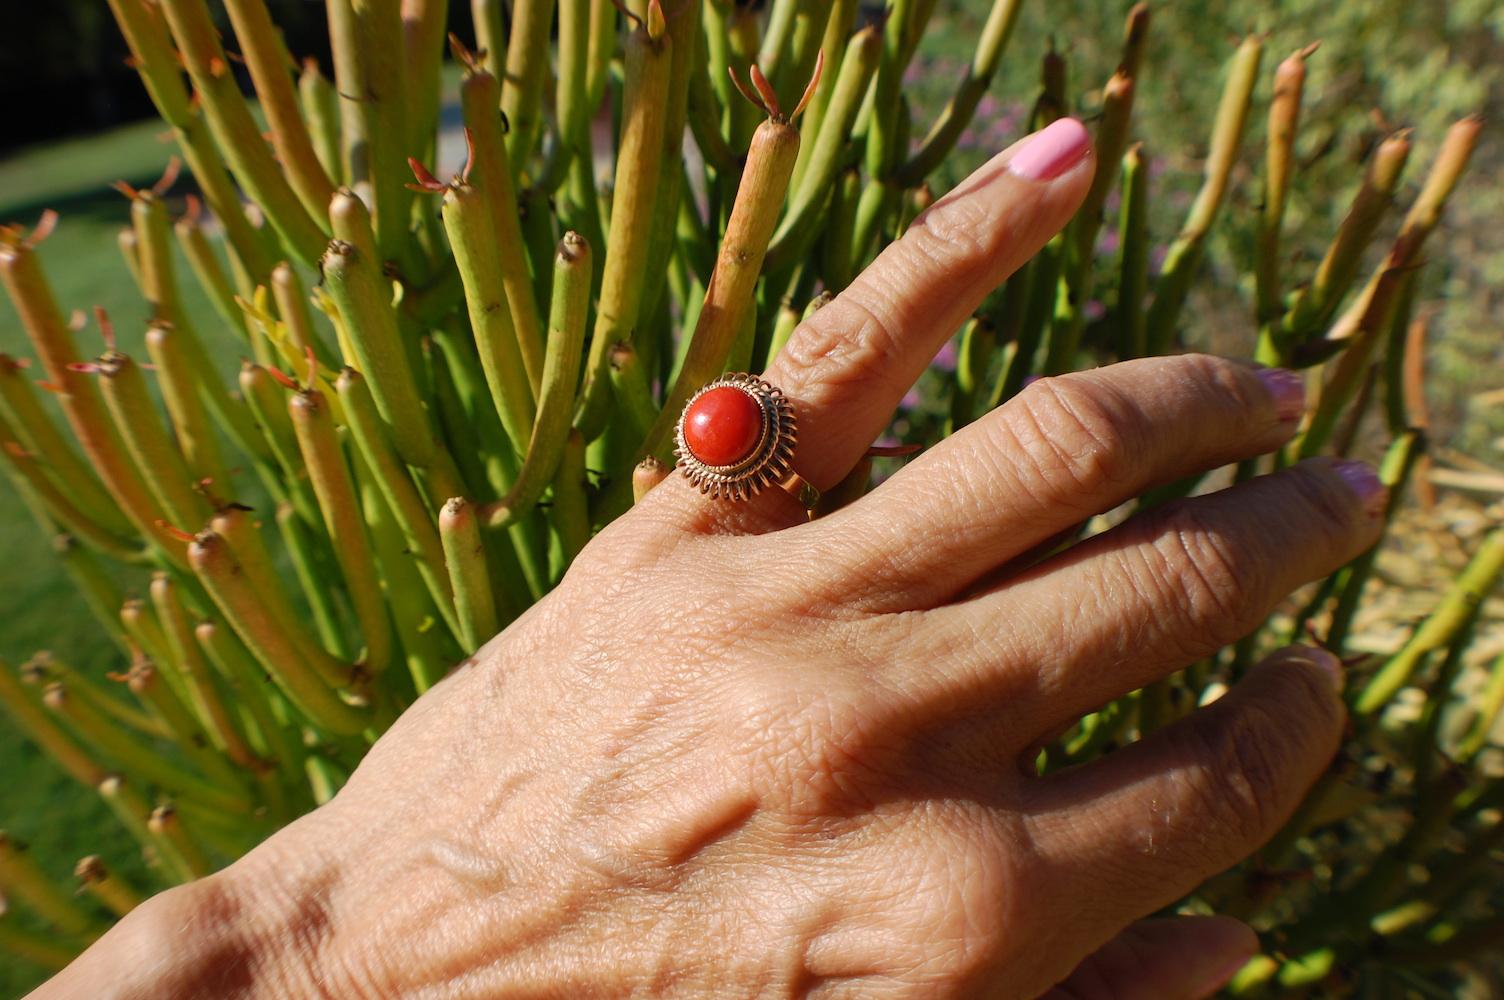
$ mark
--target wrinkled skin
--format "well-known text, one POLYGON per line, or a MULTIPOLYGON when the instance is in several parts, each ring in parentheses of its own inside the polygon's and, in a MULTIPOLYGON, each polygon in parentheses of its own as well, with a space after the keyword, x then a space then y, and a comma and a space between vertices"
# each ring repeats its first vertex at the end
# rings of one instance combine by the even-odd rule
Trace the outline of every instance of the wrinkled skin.
MULTIPOLYGON (((1378 534, 1371 472, 1320 459, 1207 496, 1166 505, 1040 561, 1055 537, 1157 483, 1273 450, 1296 431, 1252 366, 1200 356, 1143 360, 1037 382, 1003 407, 920 456, 858 503, 808 524, 793 498, 775 489, 740 507, 710 502, 675 475, 593 540, 557 589, 400 717, 333 802, 290 826, 222 874, 155 898, 38 995, 82 996, 111 968, 119 996, 527 996, 1194 997, 1214 990, 1257 946, 1250 929, 1225 918, 1142 919, 1248 854, 1276 830, 1335 752, 1343 721, 1338 664, 1321 650, 1278 652, 1213 705, 1095 763, 1040 779, 1027 765, 1037 747, 1096 705, 1169 674, 1247 632, 1286 592, 1358 555, 1378 534)), ((802 424, 798 468, 819 488, 835 485, 887 423, 898 400, 968 311, 1067 221, 1091 179, 1090 152, 1049 182, 1010 173, 1008 150, 941 201, 840 298, 804 323, 766 375, 793 398, 802 424)))

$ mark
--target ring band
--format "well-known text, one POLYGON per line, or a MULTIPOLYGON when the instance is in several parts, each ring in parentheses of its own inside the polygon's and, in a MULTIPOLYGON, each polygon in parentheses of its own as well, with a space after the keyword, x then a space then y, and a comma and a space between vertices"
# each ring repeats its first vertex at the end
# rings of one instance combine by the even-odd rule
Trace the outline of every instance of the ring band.
POLYGON ((729 373, 703 386, 688 400, 676 426, 675 453, 679 467, 689 481, 712 498, 744 502, 770 486, 777 486, 796 498, 812 514, 820 492, 792 469, 792 458, 797 439, 797 422, 792 404, 777 386, 748 373, 729 373))

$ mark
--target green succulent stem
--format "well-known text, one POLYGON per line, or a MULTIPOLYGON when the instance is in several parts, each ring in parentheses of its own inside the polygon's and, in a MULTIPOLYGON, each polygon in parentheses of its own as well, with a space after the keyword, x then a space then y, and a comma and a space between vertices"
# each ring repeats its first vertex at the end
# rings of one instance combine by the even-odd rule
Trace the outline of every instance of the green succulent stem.
POLYGON ((272 681, 266 672, 258 666, 232 629, 217 621, 203 621, 194 626, 194 636, 200 648, 228 683, 236 698, 236 702, 246 710, 261 741, 261 750, 279 770, 285 783, 294 788, 307 783, 302 764, 307 753, 302 741, 277 719, 271 703, 276 696, 271 688, 272 681))
POLYGON ((285 173, 287 180, 309 216, 318 224, 327 225, 326 210, 335 188, 318 156, 301 110, 291 74, 292 61, 280 33, 273 24, 264 0, 225 0, 225 7, 239 44, 242 60, 249 71, 261 110, 266 118, 277 161, 285 173))
POLYGON ((107 770, 82 743, 39 705, 8 663, 0 661, 0 703, 23 734, 37 745, 70 776, 81 783, 93 787, 106 778, 107 770))
POLYGON ((1307 427, 1294 452, 1302 458, 1318 454, 1325 444, 1366 376, 1373 351, 1384 333, 1390 313, 1403 290, 1406 276, 1419 262, 1423 244, 1439 222, 1443 207, 1467 167, 1482 127, 1482 118, 1469 117, 1450 127, 1419 195, 1411 207, 1390 250, 1364 290, 1326 334, 1325 341, 1341 350, 1320 387, 1307 427))
POLYGON ((1147 294, 1149 262, 1148 229, 1148 162, 1141 143, 1134 143, 1124 154, 1122 161, 1122 200, 1119 217, 1118 299, 1115 305, 1114 317, 1117 328, 1117 350, 1120 361, 1144 356, 1147 352, 1147 317, 1143 304, 1147 294))
POLYGON ((43 528, 60 527, 72 537, 113 558, 137 564, 150 558, 150 551, 140 547, 139 543, 113 534, 95 521, 92 516, 76 506, 69 495, 47 475, 48 468, 35 454, 26 450, 15 442, 13 429, 6 423, 0 423, 0 433, 3 437, 5 458, 18 478, 18 489, 28 489, 42 506, 43 528))
POLYGON ((577 385, 589 305, 592 269, 590 245, 579 235, 570 231, 560 240, 553 260, 554 280, 541 399, 525 450, 522 466, 508 494, 481 509, 479 516, 492 528, 510 524, 529 513, 554 477, 568 435, 577 385))
POLYGON ((219 151, 226 157, 238 180, 256 201, 288 250, 310 266, 317 261, 327 237, 314 216, 304 209, 284 172, 267 147, 234 78, 204 0, 159 0, 160 8, 167 21, 219 151))
POLYGON ((344 321, 349 347, 355 355, 344 359, 364 374, 394 443, 407 464, 426 468, 434 456, 434 439, 414 376, 412 362, 400 336, 390 283, 383 274, 367 209, 351 191, 337 192, 330 208, 336 239, 329 244, 322 261, 323 283, 344 321))
POLYGON ((17 897, 57 930, 67 935, 84 935, 92 938, 99 933, 99 922, 69 894, 44 872, 26 848, 7 835, 5 831, 0 831, 0 892, 17 897))
POLYGON ((1295 169, 1294 147, 1297 134, 1306 72, 1305 61, 1316 48, 1309 45, 1283 60, 1275 71, 1273 92, 1268 114, 1264 179, 1255 249, 1255 279, 1256 317, 1260 327, 1258 356, 1264 364, 1278 364, 1281 359, 1277 344, 1278 327, 1283 311, 1280 274, 1280 252, 1281 232, 1291 182, 1295 169))
POLYGON ((753 304, 753 295, 799 148, 799 132, 787 122, 771 118, 758 127, 751 144, 738 193, 723 238, 717 263, 681 368, 638 455, 653 454, 665 461, 671 451, 670 432, 690 394, 721 372, 734 346, 735 339, 753 304))
POLYGON ((1360 716, 1371 715, 1383 708, 1410 679, 1421 664, 1432 652, 1445 646, 1467 619, 1471 609, 1484 599, 1504 573, 1504 528, 1495 528, 1483 541, 1466 568, 1455 580, 1431 615, 1418 627, 1398 653, 1389 659, 1353 701, 1353 711, 1360 716))
POLYGON ((473 334, 491 399, 514 450, 519 454, 524 451, 536 417, 534 390, 523 359, 517 335, 507 303, 498 243, 488 200, 481 190, 463 181, 450 186, 444 196, 443 217, 462 280, 473 334))
MULTIPOLYGON (((249 337, 244 316, 236 302, 236 292, 219 261, 200 218, 193 211, 173 223, 173 230, 177 243, 187 260, 199 285, 224 325, 244 341, 249 337)), ((142 283, 142 277, 138 275, 138 284, 142 283)))
MULTIPOLYGON (((190 559, 206 590, 249 650, 277 682, 285 695, 314 723, 339 736, 359 733, 368 723, 367 713, 339 699, 327 677, 334 675, 341 685, 352 683, 352 669, 329 656, 296 620, 281 588, 267 589, 274 579, 263 564, 264 553, 256 552, 252 544, 231 545, 222 530, 201 531, 190 547, 190 559)), ((219 521, 220 527, 233 533, 245 532, 245 528, 219 521)))
MULTIPOLYGON (((220 451, 219 442, 198 391, 201 375, 183 349, 184 339, 181 331, 170 327, 154 325, 146 332, 145 343, 158 377, 158 384, 168 415, 178 451, 192 483, 207 481, 223 490, 231 489, 231 478, 220 451)), ((267 447, 258 440, 261 451, 267 447)), ((245 421, 253 427, 248 414, 245 421)))
POLYGON ((81 890, 117 917, 122 917, 144 901, 144 896, 123 879, 111 871, 97 855, 90 855, 81 859, 75 867, 74 874, 79 881, 81 890))
POLYGON ((248 771, 255 769, 258 763, 227 706, 208 664, 203 657, 176 585, 168 575, 159 573, 154 576, 150 588, 151 597, 166 636, 173 664, 180 672, 198 721, 213 744, 200 755, 191 744, 184 748, 205 772, 218 777, 229 775, 232 782, 237 780, 232 770, 225 766, 221 753, 238 768, 248 771))
POLYGON ((767 269, 775 273, 803 259, 819 231, 815 223, 827 200, 842 163, 848 136, 879 60, 882 37, 875 27, 869 26, 856 34, 846 47, 837 78, 829 99, 828 107, 812 142, 801 145, 791 178, 797 176, 799 181, 792 191, 787 210, 773 237, 767 253, 767 269))
POLYGON ((303 60, 297 86, 300 107, 320 165, 326 175, 336 187, 349 184, 351 179, 345 173, 343 164, 339 98, 333 85, 321 72, 318 61, 310 57, 303 60))
POLYGON ((1390 206, 1411 149, 1410 130, 1402 129, 1387 136, 1376 148, 1362 182, 1333 240, 1326 251, 1309 287, 1293 292, 1291 305, 1281 321, 1280 337, 1284 345, 1299 344, 1325 329, 1357 274, 1365 250, 1390 206))
POLYGON ((610 402, 607 363, 610 346, 621 340, 632 341, 638 324, 657 198, 672 61, 670 37, 661 17, 637 22, 628 37, 625 52, 625 90, 622 100, 622 122, 603 274, 581 394, 581 403, 575 422, 589 441, 597 438, 605 427, 610 402))
POLYGON ((1241 44, 1232 59, 1214 122, 1209 149, 1204 166, 1203 183, 1176 238, 1169 248, 1155 288, 1155 298, 1148 315, 1147 325, 1151 353, 1163 354, 1174 340, 1181 311, 1204 252, 1205 241, 1221 207, 1237 157, 1262 56, 1263 40, 1258 36, 1248 36, 1241 44))
POLYGON ((157 839, 159 849, 179 873, 186 872, 193 880, 210 874, 212 868, 202 850, 184 827, 175 806, 169 802, 159 805, 152 811, 148 820, 148 828, 157 839))
MULTIPOLYGON (((916 150, 897 173, 900 183, 909 186, 917 184, 934 171, 953 150, 958 139, 972 120, 981 97, 985 94, 999 66, 1023 5, 1022 0, 994 0, 981 34, 972 60, 955 92, 916 150)), ((1147 4, 1141 4, 1133 9, 1144 8, 1147 19, 1147 4)), ((1098 149, 1099 160, 1106 160, 1098 149)))
POLYGON ((508 155, 515 178, 521 174, 537 143, 542 126, 542 96, 549 69, 550 37, 553 20, 554 0, 516 0, 512 7, 506 58, 506 75, 497 78, 505 80, 501 95, 501 109, 511 126, 506 141, 508 155))
POLYGON ((131 51, 132 61, 159 114, 173 129, 188 166, 216 217, 220 220, 236 256, 253 278, 264 278, 275 260, 266 239, 253 227, 241 207, 239 191, 229 175, 219 150, 206 131, 204 115, 191 100, 182 78, 182 66, 160 4, 147 0, 109 0, 109 5, 131 51))
POLYGON ((392 653, 392 632, 360 508, 328 402, 322 393, 310 387, 289 397, 288 408, 298 442, 323 518, 366 647, 360 665, 370 674, 379 674, 388 666, 392 653))
POLYGON ((210 780, 158 755, 155 750, 129 735, 86 700, 72 696, 62 682, 52 682, 43 694, 43 703, 59 717, 65 719, 82 738, 105 756, 117 762, 128 771, 172 791, 195 798, 215 808, 238 814, 249 813, 252 807, 245 790, 219 779, 210 780))
POLYGON ((101 357, 98 368, 105 401, 131 455, 152 493, 157 505, 174 526, 189 530, 204 523, 210 512, 207 502, 193 488, 194 478, 179 451, 164 428, 139 367, 127 355, 111 352, 101 357))
POLYGON ((80 360, 72 335, 62 319, 50 289, 35 258, 35 251, 24 242, 0 242, 0 275, 51 384, 57 387, 59 402, 77 441, 122 513, 174 563, 183 566, 184 544, 159 526, 162 514, 129 456, 105 408, 93 376, 74 367, 80 360))
POLYGON ((492 592, 479 521, 474 505, 462 498, 453 498, 442 507, 439 518, 439 529, 459 617, 461 642, 466 655, 472 655, 498 631, 496 602, 492 592))
POLYGON ((359 449, 399 528, 406 548, 436 605, 452 632, 458 636, 459 621, 454 611, 454 596, 445 573, 443 548, 430 511, 386 435, 364 378, 355 369, 345 368, 336 379, 335 388, 342 403, 350 436, 359 449))

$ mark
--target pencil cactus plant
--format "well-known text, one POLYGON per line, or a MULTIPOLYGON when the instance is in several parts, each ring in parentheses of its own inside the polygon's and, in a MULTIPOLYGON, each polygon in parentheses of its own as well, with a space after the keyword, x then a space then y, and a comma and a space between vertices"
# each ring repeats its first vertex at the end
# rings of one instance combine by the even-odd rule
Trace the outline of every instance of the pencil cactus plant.
MULTIPOLYGON (((155 887, 204 874, 333 794, 367 747, 413 699, 551 588, 590 537, 666 473, 673 421, 693 390, 727 370, 760 370, 802 318, 840 290, 932 200, 927 181, 968 128, 1004 55, 1023 0, 994 0, 956 92, 933 121, 918 120, 902 84, 936 4, 893 0, 876 16, 854 0, 772 0, 763 12, 724 0, 513 0, 472 0, 473 39, 445 38, 446 0, 327 0, 333 69, 291 60, 262 0, 224 0, 231 32, 222 38, 206 0, 109 0, 140 77, 172 133, 196 191, 174 221, 164 183, 135 191, 119 247, 150 311, 145 360, 117 350, 108 316, 96 316, 105 351, 92 361, 50 290, 35 249, 58 219, 0 233, 0 273, 37 360, 0 357, 0 428, 11 473, 120 652, 115 664, 67 664, 45 654, 0 674, 0 703, 70 776, 96 789, 120 821, 98 837, 136 837, 154 882, 134 886, 94 857, 78 862, 82 899, 0 836, 0 888, 35 919, 0 919, 0 947, 43 966, 57 966, 155 887), (457 70, 466 161, 449 180, 435 175, 446 53, 457 70), (215 306, 222 330, 197 330, 181 301, 191 279, 215 306), (233 383, 217 373, 207 344, 230 336, 246 359, 233 383), (267 127, 263 132, 230 64, 239 59, 267 127), (51 390, 66 426, 37 395, 51 390), (193 274, 174 269, 175 241, 193 274)), ((1314 390, 1303 432, 1284 454, 1237 468, 1235 476, 1351 445, 1358 417, 1382 394, 1392 515, 1426 442, 1417 424, 1420 338, 1407 335, 1423 248, 1478 139, 1477 119, 1452 126, 1389 250, 1365 284, 1358 279, 1411 151, 1408 132, 1385 138, 1320 266, 1292 274, 1280 249, 1310 46, 1279 63, 1268 108, 1255 106, 1266 43, 1249 36, 1233 51, 1208 139, 1202 186, 1157 269, 1148 242, 1150 152, 1133 139, 1150 12, 1142 3, 1128 14, 1118 70, 1083 97, 1069 92, 1063 54, 1047 52, 1027 128, 1092 104, 1098 170, 1078 217, 959 331, 958 364, 943 386, 950 430, 1001 404, 1032 376, 1178 348, 1183 310, 1240 162, 1249 118, 1268 114, 1253 272, 1258 361, 1305 369, 1314 390)), ((1433 613, 1393 657, 1353 669, 1353 741, 1276 843, 1187 900, 1253 919, 1268 947, 1235 982, 1237 992, 1335 989, 1454 966, 1498 937, 1504 890, 1496 865, 1504 780, 1487 777, 1488 735, 1504 701, 1504 659, 1477 701, 1452 692, 1483 596, 1504 571, 1504 529, 1495 528, 1433 613), (1385 714, 1407 685, 1425 692, 1418 719, 1385 714)), ((1342 650, 1375 560, 1367 553, 1239 645, 1087 717, 1041 755, 1042 769, 1075 763, 1155 729, 1217 691, 1263 649, 1310 633, 1342 650)), ((832 495, 847 502, 868 487, 870 461, 832 495)), ((1143 507, 1198 488, 1189 480, 1140 498, 1143 507)))

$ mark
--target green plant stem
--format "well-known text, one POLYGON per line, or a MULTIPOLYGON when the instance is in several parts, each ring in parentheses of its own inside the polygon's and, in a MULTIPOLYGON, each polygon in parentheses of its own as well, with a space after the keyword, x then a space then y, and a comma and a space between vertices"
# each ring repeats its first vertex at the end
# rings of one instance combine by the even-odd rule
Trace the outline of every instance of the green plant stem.
POLYGON ((209 507, 204 498, 192 489, 193 478, 182 456, 164 429, 138 366, 126 355, 112 351, 101 358, 98 368, 105 401, 132 457, 145 479, 157 504, 172 524, 189 531, 200 525, 209 517, 209 507))
POLYGON ((738 193, 724 235, 717 264, 682 365, 655 422, 637 456, 653 454, 665 461, 671 449, 670 432, 690 394, 721 372, 754 299, 753 295, 780 206, 783 202, 799 145, 799 131, 787 122, 769 118, 754 134, 738 193))
POLYGON ((549 67, 549 42, 555 0, 517 0, 513 5, 506 57, 506 75, 497 77, 506 81, 501 94, 501 110, 511 125, 507 140, 507 150, 515 178, 520 175, 533 151, 542 127, 542 97, 549 67))
POLYGON ((275 261, 267 240, 252 226, 241 207, 239 192, 230 178, 219 150, 206 132, 201 108, 191 101, 182 77, 182 67, 160 4, 146 0, 109 0, 109 5, 129 47, 135 67, 159 114, 173 129, 182 153, 208 204, 224 227, 235 256, 254 279, 263 279, 275 261))
POLYGON ((950 154, 963 131, 972 120, 978 103, 987 90, 996 72, 1023 5, 1022 0, 994 0, 981 34, 971 63, 957 89, 916 150, 898 172, 898 181, 905 186, 913 186, 929 175, 950 154))
POLYGON ((591 249, 582 236, 570 232, 559 243, 553 261, 554 277, 548 339, 540 403, 525 451, 523 463, 510 490, 503 498, 482 508, 479 515, 491 528, 513 523, 531 511, 548 484, 553 480, 568 434, 579 373, 589 302, 591 274, 591 249))
POLYGON ((286 328, 288 339, 298 355, 304 356, 311 349, 316 359, 325 366, 334 367, 337 360, 313 325, 306 292, 296 270, 286 262, 281 262, 272 270, 270 284, 277 312, 286 328))
POLYGON ((288 407, 300 448, 348 594, 366 645, 360 665, 370 674, 380 674, 389 664, 392 653, 391 628, 360 509, 330 410, 324 395, 315 389, 307 389, 290 396, 288 407))
POLYGON ((212 869, 202 850, 185 829, 174 805, 169 802, 157 806, 152 812, 148 821, 148 829, 158 838, 158 847, 170 860, 175 869, 188 872, 194 880, 209 874, 212 869))
POLYGON ((290 71, 292 64, 280 31, 274 26, 264 0, 225 0, 225 5, 238 42, 243 63, 249 71, 261 110, 266 118, 277 160, 294 192, 311 218, 322 227, 327 227, 327 208, 335 188, 318 157, 302 114, 290 71))
POLYGON ((21 667, 22 679, 28 684, 40 689, 53 680, 63 680, 73 694, 86 699, 102 712, 145 735, 156 737, 171 736, 161 720, 105 692, 96 682, 67 663, 54 657, 50 652, 42 651, 35 655, 21 667))
POLYGON ((118 917, 123 917, 142 902, 144 898, 137 890, 123 879, 111 872, 97 855, 90 855, 81 859, 75 867, 74 874, 79 881, 81 890, 118 917))
POLYGON ((303 770, 303 762, 307 754, 301 740, 276 718, 271 705, 270 676, 257 665, 231 629, 218 622, 204 621, 195 625, 194 634, 199 646, 229 683, 237 695, 237 703, 245 708, 261 738, 263 751, 278 768, 289 787, 302 787, 306 796, 306 777, 303 770))
MULTIPOLYGON (((220 452, 219 444, 197 389, 202 377, 183 350, 183 333, 177 328, 154 325, 148 329, 145 339, 147 349, 157 373, 159 386, 168 414, 177 448, 192 482, 206 481, 222 490, 231 490, 231 478, 220 452)), ((266 445, 258 440, 258 454, 266 452, 266 445)), ((254 424, 247 414, 245 422, 253 428, 254 424)))
POLYGON ((1146 320, 1151 354, 1165 354, 1174 340, 1181 311, 1204 252, 1205 241, 1222 203, 1237 158, 1262 55, 1263 42, 1260 36, 1249 36, 1242 42, 1232 60, 1214 122, 1209 151, 1205 162, 1203 183, 1176 238, 1169 248, 1155 288, 1155 298, 1146 320))
MULTIPOLYGON (((1360 603, 1364 587, 1370 577, 1379 548, 1376 544, 1334 576, 1338 596, 1325 639, 1325 645, 1340 656, 1344 652, 1352 621, 1360 603)), ((1408 431, 1396 438, 1391 444, 1379 469, 1379 477, 1389 492, 1389 498, 1384 513, 1385 526, 1391 523, 1400 506, 1409 477, 1417 462, 1425 452, 1426 441, 1419 431, 1408 431)))
POLYGON ((0 660, 0 702, 19 729, 75 780, 91 787, 97 786, 106 776, 106 770, 80 741, 45 712, 18 678, 10 665, 0 660))
POLYGON ((465 655, 472 655, 499 630, 494 597, 492 593, 479 523, 474 506, 462 498, 455 497, 446 503, 439 516, 439 529, 459 617, 461 642, 465 655))
POLYGON ((70 426, 89 461, 122 512, 175 565, 184 565, 184 544, 160 526, 161 512, 127 453, 104 406, 92 375, 72 367, 81 359, 36 260, 34 251, 25 241, 0 242, 0 275, 51 384, 59 388, 58 399, 70 426))
POLYGON ((21 363, 5 354, 0 354, 0 418, 4 421, 8 440, 15 440, 44 463, 46 473, 68 499, 104 530, 117 537, 126 537, 134 533, 131 524, 112 501, 100 480, 79 456, 75 448, 61 433, 43 408, 21 363))
POLYGON ((590 441, 604 430, 609 409, 609 374, 606 368, 609 348, 619 340, 632 340, 639 321, 643 283, 653 226, 672 60, 670 39, 661 17, 638 22, 628 37, 625 54, 626 65, 621 134, 618 145, 614 190, 602 280, 576 424, 590 441))
POLYGON ((1436 609, 1416 630, 1398 653, 1389 659, 1353 702, 1353 711, 1359 715, 1370 715, 1383 708, 1408 681, 1422 661, 1432 652, 1446 645, 1466 620, 1472 608, 1482 601, 1504 573, 1504 528, 1495 528, 1485 539, 1467 566, 1442 598, 1436 609))
POLYGON ((459 621, 454 612, 454 597, 444 569, 444 554, 432 514, 386 436, 365 380, 354 369, 344 368, 335 381, 336 390, 344 407, 346 424, 392 514, 417 570, 451 632, 458 636, 459 621))
POLYGON ((175 792, 193 797, 215 808, 238 814, 251 812, 251 805, 244 789, 217 777, 211 781, 159 756, 154 750, 128 735, 85 700, 72 697, 61 682, 53 682, 43 695, 44 704, 61 718, 65 718, 82 737, 104 755, 118 762, 127 770, 175 792))
POLYGON ((16 896, 58 931, 66 935, 96 936, 99 930, 97 920, 44 872, 25 847, 11 839, 4 831, 0 831, 0 893, 16 896))
POLYGON ((281 167, 272 156, 239 90, 204 0, 160 0, 160 7, 168 23, 218 149, 226 157, 237 178, 264 213, 288 250, 310 266, 317 261, 326 240, 323 229, 300 203, 281 167))
POLYGON ((333 86, 321 72, 316 58, 308 57, 303 60, 298 82, 298 93, 301 110, 321 167, 335 187, 351 183, 350 178, 345 174, 342 156, 340 112, 338 96, 333 86))
POLYGON ((1329 439, 1339 419, 1358 390, 1368 370, 1373 349, 1383 335, 1390 312, 1402 290, 1406 274, 1418 264, 1423 245, 1440 220, 1442 209, 1464 172, 1478 140, 1483 123, 1477 116, 1460 120, 1449 129, 1421 191, 1408 212, 1393 245, 1366 288, 1328 332, 1323 341, 1342 352, 1331 365, 1312 407, 1308 425, 1293 452, 1303 459, 1319 453, 1329 439))
POLYGON ((81 541, 102 553, 126 562, 141 562, 150 557, 150 552, 127 540, 112 534, 94 521, 91 516, 78 508, 72 501, 46 474, 45 468, 35 455, 22 448, 14 442, 12 429, 7 425, 0 425, 6 459, 16 475, 18 489, 31 491, 36 501, 42 505, 43 528, 49 530, 55 525, 81 541))
POLYGON ((191 213, 174 222, 173 230, 179 247, 186 258, 200 287, 223 323, 243 340, 249 337, 244 316, 235 301, 236 294, 211 245, 200 220, 191 213))
POLYGON ((356 356, 344 359, 364 374, 394 443, 407 464, 426 468, 434 456, 434 439, 413 373, 411 359, 400 338, 390 282, 383 276, 368 212, 353 192, 338 192, 330 208, 336 239, 330 243, 322 262, 324 284, 344 321, 350 349, 356 356))
POLYGON ((467 182, 473 190, 466 196, 480 204, 473 211, 489 214, 490 241, 496 248, 486 260, 488 281, 500 280, 511 325, 509 335, 515 341, 533 393, 537 393, 542 375, 543 335, 539 307, 533 283, 519 213, 519 202, 509 158, 509 148, 498 111, 500 79, 484 72, 469 71, 461 85, 461 102, 471 150, 467 182))
POLYGON ((1294 151, 1306 71, 1305 60, 1315 50, 1313 45, 1296 52, 1281 62, 1274 75, 1274 89, 1268 116, 1263 189, 1255 248, 1255 281, 1256 317, 1260 330, 1256 355, 1263 364, 1276 365, 1283 361, 1278 344, 1282 308, 1280 273, 1280 248, 1281 232, 1290 185, 1295 168, 1294 151))
POLYGON ((1389 207, 1411 150, 1410 130, 1403 129, 1389 135, 1379 144, 1370 161, 1363 181, 1308 287, 1292 293, 1292 303, 1281 321, 1280 339, 1285 346, 1297 344, 1324 330, 1356 276, 1362 256, 1389 207))
POLYGON ((283 621, 268 608, 263 599, 277 596, 259 593, 252 580, 248 579, 222 536, 209 530, 198 535, 190 547, 190 560, 213 600, 253 654, 295 706, 318 726, 338 735, 350 735, 361 732, 369 722, 368 714, 342 701, 304 655, 307 642, 297 642, 287 634, 283 621))
POLYGON ((461 181, 449 187, 444 196, 443 213, 444 222, 465 289, 465 299, 480 360, 494 406, 514 450, 520 454, 525 450, 536 416, 534 391, 521 354, 518 338, 506 301, 498 243, 487 199, 478 188, 461 181))
POLYGON ((848 136, 881 54, 881 35, 870 25, 853 37, 847 46, 827 111, 812 142, 801 145, 792 176, 800 177, 798 186, 793 188, 788 208, 773 237, 767 253, 767 269, 775 273, 802 260, 819 232, 815 223, 827 200, 840 168, 848 136))
POLYGON ((566 440, 553 483, 553 497, 552 520, 558 547, 558 560, 553 575, 555 579, 560 578, 591 537, 591 521, 588 508, 587 493, 586 442, 579 430, 572 430, 566 440))
POLYGON ((201 755, 191 747, 184 747, 205 772, 213 775, 217 772, 233 774, 217 754, 222 752, 237 768, 254 770, 258 762, 226 706, 208 665, 202 655, 175 584, 167 574, 156 574, 152 580, 150 593, 170 649, 173 663, 182 675, 183 685, 188 692, 198 721, 209 736, 214 748, 201 755))

